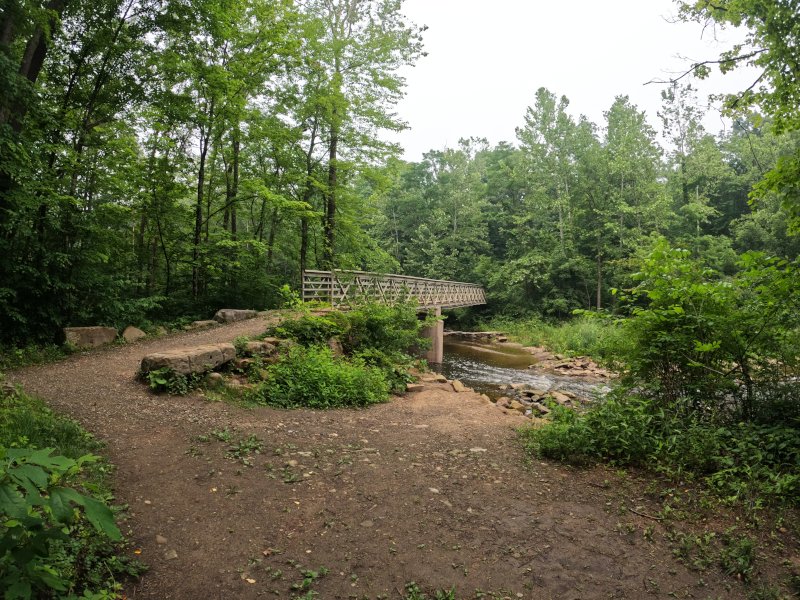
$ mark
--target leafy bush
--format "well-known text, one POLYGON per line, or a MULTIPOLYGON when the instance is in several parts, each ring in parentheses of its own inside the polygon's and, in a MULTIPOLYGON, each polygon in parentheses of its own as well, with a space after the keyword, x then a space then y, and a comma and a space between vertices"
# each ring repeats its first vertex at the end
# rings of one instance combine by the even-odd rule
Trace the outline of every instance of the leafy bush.
POLYGON ((74 422, 55 414, 40 401, 17 390, 0 391, 0 529, 0 580, 8 598, 54 597, 73 598, 83 593, 86 598, 112 597, 120 588, 116 580, 120 575, 137 575, 142 567, 120 556, 120 535, 107 504, 111 496, 105 489, 105 478, 109 471, 108 465, 91 453, 102 446, 74 422))
POLYGON ((294 340, 306 347, 327 345, 328 341, 333 338, 340 340, 343 350, 347 356, 355 359, 357 363, 381 369, 392 391, 399 392, 405 390, 405 384, 413 380, 407 371, 413 361, 412 355, 427 347, 429 340, 420 337, 420 330, 431 323, 431 318, 419 320, 417 307, 412 304, 385 305, 367 304, 347 312, 333 312, 320 316, 307 314, 293 320, 288 320, 269 330, 266 334, 294 340))
POLYGON ((734 278, 727 278, 705 267, 685 250, 671 248, 666 241, 661 241, 644 263, 637 277, 639 284, 626 298, 632 315, 625 325, 625 333, 634 343, 624 347, 633 383, 666 406, 681 405, 708 418, 758 420, 762 415, 789 423, 800 418, 800 391, 796 384, 775 385, 775 381, 787 382, 791 374, 796 372, 800 355, 800 298, 796 284, 798 266, 752 253, 743 256, 740 263, 741 270, 734 278), (772 408, 777 403, 782 410, 772 408))
POLYGON ((22 347, 0 347, 0 371, 6 371, 19 368, 30 365, 53 362, 61 359, 68 355, 68 350, 63 346, 52 344, 46 344, 42 345, 30 345, 22 347))
POLYGON ((0 447, 0 515, 3 519, 0 529, 0 579, 6 592, 6 598, 28 598, 48 590, 67 593, 74 584, 69 575, 69 569, 63 569, 53 561, 54 542, 68 542, 71 533, 80 530, 79 522, 82 518, 89 522, 97 534, 114 541, 121 541, 121 535, 114 522, 113 514, 104 503, 59 484, 67 482, 79 472, 83 464, 97 460, 96 456, 86 455, 75 460, 62 456, 52 456, 53 449, 7 449, 0 447))
POLYGON ((347 360, 335 357, 329 348, 317 346, 310 347, 294 346, 270 368, 270 377, 255 388, 248 396, 249 401, 285 408, 303 407, 321 409, 352 406, 361 407, 388 400, 390 386, 381 370, 367 365, 360 359, 347 360))
POLYGON ((149 372, 144 376, 152 390, 159 393, 165 392, 171 395, 185 395, 199 386, 203 378, 203 374, 193 373, 186 375, 178 373, 167 367, 163 367, 149 372))
POLYGON ((540 456, 573 462, 607 460, 622 465, 637 465, 655 468, 672 475, 701 477, 710 488, 726 501, 746 504, 753 508, 759 508, 768 502, 796 504, 800 501, 800 431, 792 427, 741 422, 726 428, 709 421, 668 411, 644 397, 626 397, 618 392, 599 402, 582 414, 556 406, 551 414, 552 422, 541 428, 523 430, 521 434, 528 450, 540 456))

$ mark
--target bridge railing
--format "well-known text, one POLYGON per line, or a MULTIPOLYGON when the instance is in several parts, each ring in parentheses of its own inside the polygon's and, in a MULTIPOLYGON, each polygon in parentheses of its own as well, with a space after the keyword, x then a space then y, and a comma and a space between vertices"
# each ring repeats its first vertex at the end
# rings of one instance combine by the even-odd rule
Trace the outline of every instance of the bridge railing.
POLYGON ((350 307, 367 302, 393 303, 414 300, 419 304, 420 308, 455 308, 486 304, 484 289, 480 286, 475 284, 430 279, 401 275, 339 270, 331 271, 318 271, 310 270, 303 273, 303 300, 328 302, 335 307, 350 307))

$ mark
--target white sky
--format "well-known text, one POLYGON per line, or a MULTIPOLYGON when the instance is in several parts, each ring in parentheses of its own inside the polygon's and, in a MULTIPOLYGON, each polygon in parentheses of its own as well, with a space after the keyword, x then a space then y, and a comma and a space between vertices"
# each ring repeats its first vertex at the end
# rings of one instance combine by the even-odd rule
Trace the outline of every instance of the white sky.
MULTIPOLYGON (((430 26, 424 37, 427 54, 415 67, 403 72, 407 79, 407 96, 398 107, 398 114, 412 126, 396 138, 404 146, 406 160, 419 161, 425 151, 455 146, 460 137, 486 137, 492 145, 502 141, 516 142, 515 127, 522 125, 526 108, 534 102, 536 89, 543 86, 569 98, 571 115, 584 114, 600 126, 604 123, 603 112, 609 108, 617 95, 629 95, 632 102, 647 113, 650 122, 660 133, 660 121, 656 114, 661 105, 660 93, 664 86, 643 83, 685 70, 691 60, 713 59, 737 37, 736 32, 707 29, 704 34, 700 24, 669 22, 678 12, 673 0, 405 0, 403 11, 416 24, 430 26)), ((693 84, 700 90, 699 99, 704 101, 711 92, 743 90, 756 78, 750 73, 734 73, 693 84)), ((713 110, 703 123, 713 134, 727 126, 713 110)))

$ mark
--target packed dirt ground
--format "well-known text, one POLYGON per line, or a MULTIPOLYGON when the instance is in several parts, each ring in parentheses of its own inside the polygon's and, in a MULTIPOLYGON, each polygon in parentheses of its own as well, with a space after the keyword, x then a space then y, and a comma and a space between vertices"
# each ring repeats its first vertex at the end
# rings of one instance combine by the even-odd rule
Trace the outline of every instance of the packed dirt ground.
POLYGON ((108 444, 108 456, 116 466, 116 502, 130 506, 124 528, 131 541, 130 550, 151 567, 139 581, 127 584, 127 597, 141 599, 297 598, 350 599, 406 598, 406 586, 414 581, 424 590, 456 588, 458 598, 745 598, 745 586, 714 569, 697 572, 673 558, 667 535, 669 526, 656 517, 663 508, 657 491, 638 475, 599 467, 578 469, 528 458, 514 430, 530 421, 513 411, 501 411, 473 393, 455 393, 449 384, 426 382, 421 390, 368 409, 323 412, 243 408, 196 394, 180 398, 154 394, 135 377, 142 356, 150 352, 228 340, 265 331, 264 317, 227 326, 74 355, 65 361, 11 373, 9 378, 77 420, 108 444))

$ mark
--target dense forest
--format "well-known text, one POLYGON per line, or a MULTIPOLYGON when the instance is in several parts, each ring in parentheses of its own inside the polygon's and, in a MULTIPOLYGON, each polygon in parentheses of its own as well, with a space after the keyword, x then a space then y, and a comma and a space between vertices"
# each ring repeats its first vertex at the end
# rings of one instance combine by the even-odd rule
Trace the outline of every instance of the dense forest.
POLYGON ((205 316, 222 306, 264 308, 278 304, 285 284, 297 289, 303 268, 357 268, 477 282, 488 287, 491 312, 566 317, 576 309, 613 309, 617 290, 629 288, 647 253, 665 239, 726 277, 738 272, 740 255, 751 250, 786 259, 797 258, 800 241, 790 235, 800 151, 797 108, 796 1, 726 2, 726 9, 704 2, 681 6, 682 18, 748 26, 753 47, 735 48, 717 61, 687 66, 689 74, 702 77, 717 62, 725 71, 743 62, 758 65, 764 73, 751 89, 724 101, 734 126, 719 136, 702 128, 701 102, 686 79, 665 84, 658 132, 626 96, 619 96, 598 124, 570 113, 567 99, 541 88, 520 120, 514 141, 492 146, 482 139, 462 140, 457 147, 430 151, 419 164, 400 161, 398 147, 385 141, 386 132, 406 127, 394 110, 403 93, 402 69, 420 59, 424 29, 406 21, 400 0, 219 1, 55 0, 45 3, 5 1, 0 26, 0 343, 11 344, 54 340, 63 325, 146 323, 189 315, 205 316))

